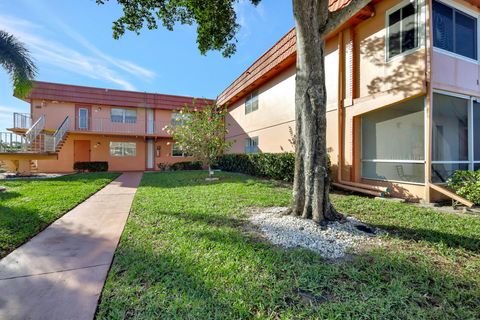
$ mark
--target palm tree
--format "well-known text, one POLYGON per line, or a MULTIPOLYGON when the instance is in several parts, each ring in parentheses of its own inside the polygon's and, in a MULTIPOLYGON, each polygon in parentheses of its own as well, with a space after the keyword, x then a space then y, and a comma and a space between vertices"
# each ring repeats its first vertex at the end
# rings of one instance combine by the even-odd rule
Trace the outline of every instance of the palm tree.
POLYGON ((14 87, 14 94, 19 97, 25 97, 29 92, 32 87, 32 79, 35 77, 37 69, 30 55, 30 53, 23 43, 18 40, 12 35, 4 31, 0 30, 0 63, 6 70, 10 76, 14 87))

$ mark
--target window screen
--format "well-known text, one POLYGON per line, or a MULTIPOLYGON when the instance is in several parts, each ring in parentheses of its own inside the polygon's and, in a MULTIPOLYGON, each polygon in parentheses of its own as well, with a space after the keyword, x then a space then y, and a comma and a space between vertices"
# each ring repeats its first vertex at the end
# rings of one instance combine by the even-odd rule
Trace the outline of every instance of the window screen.
POLYGON ((433 94, 433 113, 432 136, 433 140, 432 161, 468 161, 468 108, 469 100, 465 99, 436 93, 433 94))
POLYGON ((424 167, 424 103, 423 98, 418 98, 400 104, 367 114, 362 117, 362 177, 370 179, 415 182, 425 182, 424 167))

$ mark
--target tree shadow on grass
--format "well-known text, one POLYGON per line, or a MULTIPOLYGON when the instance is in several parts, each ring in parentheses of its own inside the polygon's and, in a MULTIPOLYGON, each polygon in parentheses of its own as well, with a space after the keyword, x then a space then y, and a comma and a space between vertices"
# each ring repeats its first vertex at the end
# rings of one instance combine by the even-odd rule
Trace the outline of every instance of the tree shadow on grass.
POLYGON ((480 314, 479 281, 469 279, 456 270, 442 270, 426 257, 416 257, 414 253, 379 251, 368 253, 355 259, 334 264, 325 263, 318 255, 307 250, 280 250, 276 247, 248 236, 231 226, 231 221, 227 220, 225 225, 206 220, 202 225, 196 216, 193 223, 184 215, 179 221, 189 226, 188 230, 177 235, 153 232, 148 225, 143 227, 141 235, 128 231, 116 253, 115 258, 99 309, 98 319, 121 318, 144 319, 211 319, 290 318, 300 319, 337 317, 346 318, 402 318, 406 319, 433 318, 474 318, 480 314))
POLYGON ((458 235, 425 228, 411 228, 399 226, 384 225, 380 223, 378 224, 368 224, 374 227, 389 231, 392 236, 403 240, 424 241, 433 244, 440 244, 445 245, 451 248, 458 248, 468 250, 476 253, 480 253, 480 237, 474 237, 458 235))

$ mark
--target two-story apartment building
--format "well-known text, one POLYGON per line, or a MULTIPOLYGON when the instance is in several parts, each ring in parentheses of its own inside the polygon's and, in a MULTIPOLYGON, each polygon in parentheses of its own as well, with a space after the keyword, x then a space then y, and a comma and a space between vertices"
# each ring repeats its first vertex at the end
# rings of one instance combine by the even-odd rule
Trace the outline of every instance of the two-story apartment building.
MULTIPOLYGON (((329 152, 336 182, 342 185, 370 191, 389 189, 392 195, 415 200, 433 201, 445 195, 445 191, 438 187, 457 169, 480 170, 480 81, 479 32, 480 2, 475 0, 375 0, 326 37, 325 57, 327 97, 327 136, 329 152)), ((32 120, 44 124, 41 131, 54 129, 53 136, 39 144, 47 146, 58 156, 58 160, 38 160, 39 171, 71 171, 75 161, 108 161, 112 170, 153 170, 159 162, 168 163, 184 159, 169 136, 160 129, 171 121, 173 110, 192 102, 193 98, 43 83, 38 82, 30 97, 32 120)), ((293 150, 292 139, 294 130, 296 41, 295 30, 291 30, 242 74, 218 96, 217 103, 229 105, 226 120, 230 131, 226 139, 235 141, 231 153, 252 152, 280 152, 293 150)), ((331 11, 346 5, 352 0, 330 0, 331 11)), ((38 130, 30 129, 26 136, 31 140, 38 130)), ((19 116, 18 124, 29 122, 19 116)), ((42 156, 51 159, 52 155, 47 152, 42 156)))
MULTIPOLYGON (((444 192, 439 187, 455 169, 480 169, 480 101, 480 97, 479 30, 480 2, 460 0, 375 0, 327 37, 325 55, 327 98, 327 136, 329 151, 337 183, 372 190, 388 187, 393 195, 414 200, 431 201, 442 197, 444 192)), ((230 132, 225 139, 236 141, 231 152, 278 152, 292 150, 291 135, 295 127, 295 67, 296 55, 295 30, 291 30, 219 95, 218 102, 230 106, 227 121, 230 125, 230 132)), ((340 1, 330 1, 332 8, 340 1)))
POLYGON ((101 161, 108 162, 110 171, 157 170, 160 163, 171 164, 175 162, 193 160, 179 149, 164 128, 181 120, 181 116, 175 112, 185 105, 191 105, 194 101, 199 106, 214 102, 211 100, 161 94, 124 91, 41 82, 37 81, 26 101, 30 103, 31 114, 15 114, 14 125, 10 130, 25 137, 35 135, 22 142, 30 142, 35 150, 5 154, 4 159, 17 159, 26 171, 32 164, 39 172, 72 172, 75 162, 101 161), (59 132, 64 135, 54 142, 53 136, 59 136, 59 132))

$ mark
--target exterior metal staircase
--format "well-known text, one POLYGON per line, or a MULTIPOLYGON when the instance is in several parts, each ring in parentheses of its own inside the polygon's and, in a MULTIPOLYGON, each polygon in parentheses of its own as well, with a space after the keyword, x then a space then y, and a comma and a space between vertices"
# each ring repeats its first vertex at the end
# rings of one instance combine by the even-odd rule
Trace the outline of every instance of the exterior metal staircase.
MULTIPOLYGON (((21 154, 26 156, 31 155, 31 160, 35 159, 35 155, 46 155, 51 154, 56 155, 61 149, 68 135, 68 131, 70 124, 70 120, 67 116, 62 123, 53 134, 49 133, 45 130, 45 117, 43 114, 24 134, 13 132, 0 132, 0 154, 13 156, 16 155, 21 154)), ((18 121, 22 126, 29 122, 18 114, 14 114, 14 121, 18 121)))

